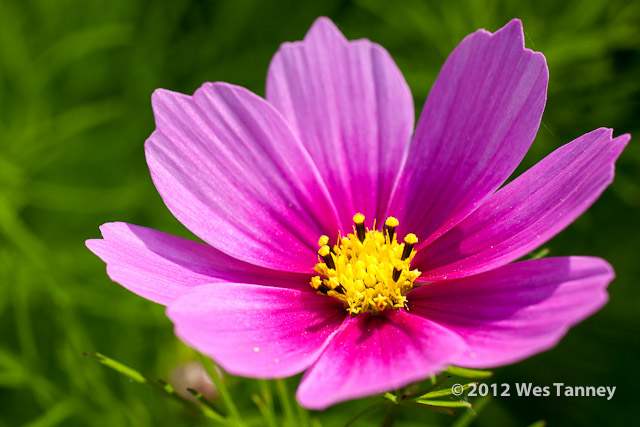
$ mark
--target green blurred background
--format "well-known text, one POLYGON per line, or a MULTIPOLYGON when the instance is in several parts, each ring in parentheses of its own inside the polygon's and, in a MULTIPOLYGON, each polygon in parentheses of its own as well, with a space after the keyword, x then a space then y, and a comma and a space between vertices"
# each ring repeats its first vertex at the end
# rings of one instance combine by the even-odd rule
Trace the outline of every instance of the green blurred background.
MULTIPOLYGON (((190 237, 165 208, 147 173, 142 144, 154 128, 149 96, 158 86, 190 94, 205 81, 229 81, 263 94, 267 63, 281 42, 301 39, 313 20, 321 14, 332 18, 348 38, 369 38, 387 47, 408 80, 419 111, 444 59, 464 36, 480 27, 494 31, 516 16, 523 19, 527 46, 544 53, 551 69, 548 102, 540 132, 523 166, 529 166, 559 146, 592 129, 605 126, 640 135, 640 2, 599 0, 581 1, 402 1, 321 2, 68 0, 0 1, 0 426, 126 426, 205 425, 204 420, 149 388, 133 383, 82 354, 86 351, 101 351, 153 377, 166 378, 173 365, 195 357, 175 338, 161 306, 143 300, 109 281, 102 262, 85 249, 84 239, 97 237, 99 224, 119 219, 190 237)), ((515 365, 499 368, 491 382, 617 386, 615 398, 493 398, 482 410, 473 425, 523 426, 544 418, 552 425, 627 425, 637 414, 640 290, 637 281, 639 276, 640 150, 633 140, 618 162, 615 182, 586 214, 548 245, 552 255, 580 254, 601 256, 610 261, 619 276, 610 287, 611 302, 596 315, 572 329, 557 348, 515 365)), ((401 412, 398 425, 451 425, 457 418, 411 410, 401 412)), ((370 402, 340 404, 316 416, 326 426, 339 425, 370 402)), ((256 385, 240 378, 228 381, 242 411, 253 417, 258 413, 248 396, 256 385)), ((375 413, 361 424, 378 423, 381 417, 375 413)), ((294 391, 297 378, 288 384, 294 391)))

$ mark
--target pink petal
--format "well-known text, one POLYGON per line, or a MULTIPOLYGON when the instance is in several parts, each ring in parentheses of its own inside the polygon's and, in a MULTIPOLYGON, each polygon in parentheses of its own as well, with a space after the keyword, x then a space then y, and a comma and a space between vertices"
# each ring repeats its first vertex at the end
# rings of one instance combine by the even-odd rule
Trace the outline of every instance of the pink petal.
POLYGON ((367 40, 348 42, 328 18, 319 18, 313 25, 302 42, 284 43, 272 60, 267 79, 267 98, 286 118, 296 131, 318 167, 338 208, 342 224, 351 230, 352 216, 357 212, 363 213, 371 223, 376 216, 380 220, 388 201, 392 188, 409 144, 414 122, 413 100, 409 89, 399 69, 384 48, 367 40))
POLYGON ((539 126, 546 99, 548 72, 544 56, 524 48, 522 24, 515 18, 494 34, 481 30, 466 37, 448 58, 431 90, 420 119, 402 175, 394 192, 388 214, 398 216, 403 231, 416 233, 422 242, 431 241, 448 230, 474 210, 510 176, 530 147, 539 126))
POLYGON ((343 305, 335 298, 289 289, 240 284, 219 283, 200 287, 176 300, 168 307, 167 315, 174 322, 176 335, 186 343, 201 352, 210 356, 231 374, 261 378, 274 378, 290 376, 303 371, 315 361, 321 352, 324 344, 341 325, 346 315, 343 305))
POLYGON ((228 256, 208 245, 184 239, 151 229, 125 223, 108 223, 101 226, 103 239, 93 239, 86 242, 87 247, 107 264, 107 272, 110 278, 136 294, 155 302, 166 305, 182 295, 201 285, 219 282, 245 282, 269 286, 298 288, 303 290, 312 289, 309 285, 309 275, 281 272, 252 265, 228 256))
POLYGON ((424 272, 421 280, 451 279, 489 270, 517 259, 543 244, 562 230, 586 210, 613 180, 615 161, 629 140, 630 135, 624 135, 612 140, 612 131, 608 129, 598 129, 577 139, 555 151, 522 175, 492 196, 477 210, 443 236, 425 248, 419 250, 413 263, 424 272))
POLYGON ((422 379, 444 367, 462 351, 463 343, 459 336, 429 320, 399 311, 388 310, 378 315, 361 314, 351 319, 332 339, 318 360, 305 375, 298 389, 297 398, 301 405, 310 409, 321 410, 337 402, 392 390, 422 379))
POLYGON ((607 302, 606 286, 615 277, 611 267, 603 259, 586 257, 568 257, 564 258, 546 258, 515 263, 478 275, 450 281, 433 282, 408 293, 410 312, 429 319, 455 332, 465 339, 468 347, 452 364, 472 368, 489 368, 515 362, 551 348, 566 334, 568 328, 595 312, 607 302))
POLYGON ((310 157, 278 112, 263 99, 240 87, 221 83, 206 83, 192 97, 164 90, 156 90, 152 99, 157 128, 145 145, 148 163, 154 183, 171 212, 189 229, 209 244, 235 258, 258 265, 279 270, 309 272, 317 261, 317 241, 319 236, 338 228, 334 206, 310 157))

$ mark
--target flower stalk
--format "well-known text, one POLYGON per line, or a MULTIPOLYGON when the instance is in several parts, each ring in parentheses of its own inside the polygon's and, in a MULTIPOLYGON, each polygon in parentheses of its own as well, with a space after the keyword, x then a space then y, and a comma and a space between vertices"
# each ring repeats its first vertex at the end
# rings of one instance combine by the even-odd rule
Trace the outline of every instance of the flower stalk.
POLYGON ((229 418, 238 426, 242 426, 246 425, 242 421, 240 415, 226 386, 218 374, 213 361, 209 358, 199 353, 198 355, 209 376, 214 383, 220 395, 221 399, 229 414, 229 418))
POLYGON ((188 390, 203 404, 197 404, 186 399, 178 394, 171 385, 161 380, 156 382, 151 380, 136 370, 127 366, 120 362, 99 353, 85 352, 84 355, 97 359, 100 363, 138 383, 149 385, 153 388, 162 392, 167 396, 196 411, 208 418, 229 426, 236 426, 237 424, 231 422, 220 414, 216 412, 212 405, 203 398, 202 395, 194 390, 188 390))

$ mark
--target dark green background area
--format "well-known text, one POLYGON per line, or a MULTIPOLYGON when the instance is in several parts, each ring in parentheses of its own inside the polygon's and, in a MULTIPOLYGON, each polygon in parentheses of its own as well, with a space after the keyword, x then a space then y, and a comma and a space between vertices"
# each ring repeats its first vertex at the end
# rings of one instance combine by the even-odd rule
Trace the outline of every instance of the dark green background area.
MULTIPOLYGON (((153 377, 166 378, 173 365, 195 356, 176 339, 162 307, 141 299, 108 280, 103 263, 84 248, 85 239, 99 236, 98 225, 119 219, 187 237, 191 236, 167 211, 151 182, 144 159, 143 143, 154 128, 149 96, 158 86, 190 94, 205 81, 228 81, 262 94, 269 60, 282 42, 300 39, 317 16, 330 16, 348 38, 368 38, 388 48, 413 90, 418 113, 446 56, 464 36, 482 27, 494 32, 514 16, 523 19, 527 47, 545 53, 550 71, 548 102, 541 129, 519 173, 559 146, 595 128, 605 126, 640 136, 640 3, 608 0, 566 1, 391 2, 383 0, 350 2, 182 1, 80 0, 0 1, 0 426, 120 426, 205 425, 205 421, 142 385, 134 384, 81 354, 85 351, 101 351, 153 377)), ((610 289, 611 300, 603 310, 571 330, 555 349, 513 366, 498 368, 490 382, 618 386, 614 399, 494 397, 479 414, 475 426, 523 426, 544 418, 552 425, 627 425, 637 414, 640 292, 638 251, 640 207, 640 149, 633 139, 617 164, 615 182, 587 213, 548 245, 552 255, 593 255, 607 258, 618 274, 610 289)), ((457 418, 411 410, 400 412, 397 426, 452 425, 457 418)), ((370 401, 340 404, 317 416, 324 426, 340 425, 370 401)), ((248 396, 256 385, 241 378, 228 381, 242 411, 255 418, 259 414, 248 396)), ((375 413, 361 425, 380 423, 381 414, 375 413)))

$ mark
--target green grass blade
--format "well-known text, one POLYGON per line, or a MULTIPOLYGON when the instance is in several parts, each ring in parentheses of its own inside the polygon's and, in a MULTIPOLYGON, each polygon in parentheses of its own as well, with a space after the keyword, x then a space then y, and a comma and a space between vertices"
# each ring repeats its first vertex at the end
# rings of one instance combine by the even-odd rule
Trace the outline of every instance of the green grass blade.
POLYGON ((218 374, 214 362, 209 358, 199 353, 198 355, 207 372, 217 389, 222 401, 227 409, 232 420, 234 420, 237 425, 243 425, 241 418, 234 402, 226 386, 218 374))
POLYGON ((444 370, 453 375, 466 378, 480 378, 480 379, 493 377, 494 373, 492 371, 488 371, 471 369, 458 367, 454 366, 451 366, 444 370))
POLYGON ((115 360, 103 355, 99 353, 85 352, 84 354, 91 357, 95 358, 102 364, 118 372, 139 383, 149 383, 148 379, 143 375, 139 372, 115 360))
MULTIPOLYGON (((451 388, 447 388, 439 390, 426 393, 416 399, 430 399, 438 397, 448 396, 453 394, 452 388, 450 387, 451 388)), ((461 391, 465 391, 473 385, 477 385, 479 383, 475 382, 473 383, 469 383, 462 386, 463 390, 461 391)))
POLYGON ((449 408, 458 408, 462 407, 469 408, 472 406, 469 402, 461 401, 451 401, 437 400, 423 399, 419 399, 415 402, 422 404, 432 406, 442 407, 449 408))
POLYGON ((131 379, 136 382, 149 385, 154 388, 161 391, 166 395, 179 402, 198 411, 208 418, 212 419, 227 425, 237 425, 216 412, 208 405, 202 404, 197 404, 182 397, 175 391, 174 387, 164 381, 160 380, 157 382, 151 381, 138 371, 123 364, 117 361, 99 353, 86 352, 83 354, 97 359, 102 364, 131 379))

